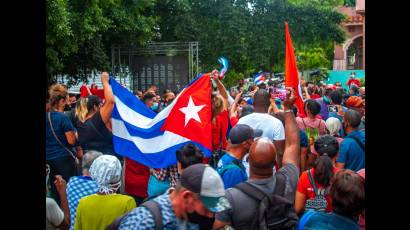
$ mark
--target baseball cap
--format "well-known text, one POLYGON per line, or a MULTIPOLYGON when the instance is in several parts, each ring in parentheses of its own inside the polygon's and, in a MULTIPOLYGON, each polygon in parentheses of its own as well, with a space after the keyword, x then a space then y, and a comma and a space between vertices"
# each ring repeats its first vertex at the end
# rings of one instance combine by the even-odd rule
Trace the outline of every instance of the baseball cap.
POLYGON ((336 86, 332 84, 327 84, 329 85, 326 85, 325 89, 327 89, 336 90, 336 86))
POLYGON ((242 117, 250 114, 254 112, 254 107, 251 105, 247 105, 243 107, 242 106, 241 117, 242 117))
POLYGON ((190 191, 198 194, 205 207, 212 212, 220 212, 225 210, 231 208, 230 204, 225 195, 224 185, 222 179, 215 169, 206 164, 199 163, 190 166, 186 168, 182 171, 181 176, 180 182, 182 186, 190 191))
POLYGON ((249 126, 245 124, 237 124, 237 125, 233 127, 230 131, 229 136, 230 142, 233 144, 239 144, 251 138, 259 137, 262 135, 263 131, 259 129, 253 129, 249 126))
POLYGON ((246 104, 253 105, 253 99, 249 97, 248 98, 244 98, 244 100, 248 103, 246 104))

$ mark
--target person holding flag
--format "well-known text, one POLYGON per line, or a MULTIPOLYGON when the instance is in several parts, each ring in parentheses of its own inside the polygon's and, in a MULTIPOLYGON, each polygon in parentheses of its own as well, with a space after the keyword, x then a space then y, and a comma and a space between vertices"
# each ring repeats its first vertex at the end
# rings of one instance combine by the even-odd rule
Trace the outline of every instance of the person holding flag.
POLYGON ((298 109, 299 114, 304 116, 305 115, 304 106, 300 81, 299 78, 298 70, 297 69, 296 58, 295 58, 293 46, 289 31, 288 24, 289 23, 285 22, 286 45, 285 68, 285 86, 287 87, 291 87, 295 90, 296 94, 296 100, 295 105, 298 109))
MULTIPOLYGON (((175 151, 188 143, 193 143, 204 152, 206 157, 210 157, 212 149, 212 127, 211 122, 212 116, 211 89, 211 73, 201 74, 186 86, 172 102, 165 108, 157 114, 147 107, 130 92, 113 79, 109 79, 115 101, 115 105, 112 114, 112 126, 114 150, 118 154, 140 163, 151 168, 166 168, 176 164, 176 158, 175 151)), ((222 95, 227 91, 220 90, 222 95)))

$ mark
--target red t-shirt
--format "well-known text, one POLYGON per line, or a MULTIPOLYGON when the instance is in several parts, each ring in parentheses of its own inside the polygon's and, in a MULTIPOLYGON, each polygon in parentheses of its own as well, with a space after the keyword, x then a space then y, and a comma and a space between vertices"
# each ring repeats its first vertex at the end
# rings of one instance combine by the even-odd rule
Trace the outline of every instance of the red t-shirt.
POLYGON ((350 88, 350 86, 353 82, 356 86, 360 87, 360 81, 359 80, 355 78, 356 79, 349 79, 348 83, 347 84, 350 88))
POLYGON ((92 94, 101 98, 101 99, 105 99, 104 92, 104 90, 102 89, 92 89, 90 90, 92 94))
POLYGON ((150 174, 149 167, 148 167, 128 158, 126 158, 124 168, 125 166, 124 179, 124 188, 126 193, 135 196, 140 197, 144 197, 144 198, 148 196, 147 191, 149 178, 150 174))
POLYGON ((321 97, 319 94, 313 94, 309 96, 311 97, 309 98, 313 99, 317 99, 321 97))
POLYGON ((215 122, 212 122, 212 142, 213 150, 218 150, 220 146, 220 142, 222 138, 222 149, 226 149, 227 145, 227 141, 226 137, 228 128, 228 119, 229 119, 227 110, 225 110, 222 112, 216 117, 215 122), (221 135, 222 133, 222 137, 221 139, 221 135))
MULTIPOLYGON (((298 192, 305 194, 307 200, 315 197, 315 195, 313 187, 310 182, 308 176, 307 171, 304 171, 301 175, 299 179, 299 181, 297 189, 298 192)), ((331 198, 329 194, 328 195, 327 193, 326 198, 328 205, 326 209, 326 212, 330 212, 333 210, 332 206, 332 202, 331 198)), ((324 188, 323 186, 315 182, 317 189, 324 188)), ((335 173, 339 171, 339 169, 335 167, 334 166, 333 171, 335 173)), ((312 167, 311 172, 312 177, 314 177, 314 167, 313 169, 312 167)))
POLYGON ((82 85, 80 88, 80 97, 86 97, 90 95, 88 90, 86 89, 89 88, 85 85, 82 85))
POLYGON ((234 116, 230 118, 230 123, 232 128, 233 127, 237 124, 239 120, 238 117, 234 116))

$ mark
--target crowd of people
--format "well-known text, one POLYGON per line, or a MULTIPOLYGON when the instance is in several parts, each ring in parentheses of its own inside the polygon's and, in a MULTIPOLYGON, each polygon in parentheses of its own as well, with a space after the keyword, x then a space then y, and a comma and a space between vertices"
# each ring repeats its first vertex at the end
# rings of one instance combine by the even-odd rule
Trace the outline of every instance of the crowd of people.
MULTIPOLYGON (((219 77, 215 69, 211 75, 213 90, 211 95, 212 109, 212 155, 207 156, 191 142, 175 152, 177 163, 167 168, 151 168, 126 157, 119 156, 113 149, 111 116, 115 102, 107 73, 102 73, 103 90, 97 96, 90 92, 78 98, 69 94, 66 86, 59 84, 50 85, 46 106, 46 229, 258 229, 365 229, 364 213, 365 157, 365 89, 353 75, 346 84, 349 90, 344 90, 341 83, 329 84, 301 81, 304 108, 301 112, 295 105, 298 89, 284 87, 284 82, 268 80, 245 87, 243 79, 235 86, 227 90, 219 77)), ((161 95, 157 86, 152 86, 144 91, 133 92, 148 108, 158 113, 171 104, 179 93, 167 89, 161 95)))

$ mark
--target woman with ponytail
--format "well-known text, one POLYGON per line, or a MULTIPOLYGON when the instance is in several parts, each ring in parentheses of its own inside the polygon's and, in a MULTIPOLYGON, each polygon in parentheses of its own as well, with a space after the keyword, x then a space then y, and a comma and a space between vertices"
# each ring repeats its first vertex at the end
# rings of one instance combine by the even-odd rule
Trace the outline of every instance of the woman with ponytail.
POLYGON ((113 150, 111 120, 111 116, 114 106, 114 100, 111 88, 109 84, 109 77, 107 72, 103 72, 101 78, 104 88, 105 103, 101 106, 102 102, 98 96, 92 95, 80 99, 77 103, 76 109, 75 111, 77 120, 78 139, 84 151, 94 150, 104 153, 102 154, 116 155, 113 150))
POLYGON ((315 162, 314 167, 302 173, 300 177, 296 193, 295 202, 295 209, 296 213, 301 214, 306 210, 311 209, 318 211, 332 212, 332 202, 328 192, 328 190, 334 175, 338 170, 334 165, 339 149, 339 145, 337 139, 334 137, 329 135, 325 135, 320 137, 315 141, 314 146, 316 154, 315 155, 315 162))
MULTIPOLYGON (((64 180, 68 182, 71 177, 77 175, 78 170, 76 166, 76 157, 82 158, 81 152, 77 152, 74 150, 74 146, 77 140, 75 130, 68 116, 64 114, 64 109, 68 101, 68 95, 67 88, 60 84, 54 84, 49 89, 48 111, 46 111, 46 162, 50 167, 50 180, 54 181, 56 175, 61 175, 64 180)), ((51 183, 51 193, 56 202, 60 204, 60 198, 55 183, 51 183)))

